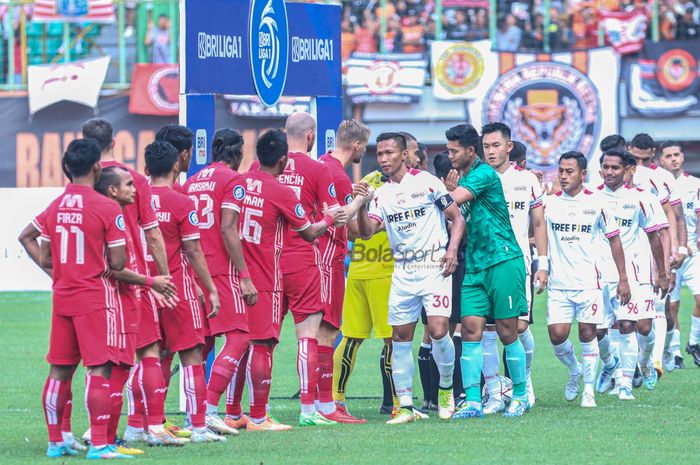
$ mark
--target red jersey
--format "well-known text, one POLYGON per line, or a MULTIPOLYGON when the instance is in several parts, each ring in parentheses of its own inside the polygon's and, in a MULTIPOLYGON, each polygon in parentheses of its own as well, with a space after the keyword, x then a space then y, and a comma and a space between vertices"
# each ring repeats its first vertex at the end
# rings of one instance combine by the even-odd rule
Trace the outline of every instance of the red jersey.
POLYGON ((116 289, 107 277, 110 271, 107 259, 108 247, 126 246, 126 226, 124 217, 117 203, 105 197, 88 186, 69 184, 61 195, 51 203, 47 209, 41 239, 50 242, 53 266, 53 310, 60 315, 71 316, 87 314, 91 312, 108 308, 116 308, 116 289))
POLYGON ((150 186, 146 177, 126 165, 111 160, 101 162, 102 167, 117 166, 126 169, 131 174, 134 184, 136 190, 134 203, 124 208, 124 215, 129 233, 135 246, 135 252, 138 269, 140 273, 147 274, 145 240, 142 240, 141 229, 148 230, 159 226, 151 202, 151 195, 150 186))
MULTIPOLYGON (((315 218, 322 211, 324 201, 329 207, 338 206, 335 189, 330 171, 326 165, 312 159, 305 154, 291 152, 288 157, 288 162, 283 173, 278 177, 278 181, 292 188, 309 218, 315 218)), ((283 274, 301 271, 312 266, 320 266, 321 258, 317 242, 311 243, 307 242, 296 232, 289 228, 284 241, 284 248, 281 260, 281 269, 283 274)))
MULTIPOLYGON (((322 235, 319 239, 319 248, 321 255, 321 263, 325 266, 332 266, 344 269, 344 262, 347 251, 347 227, 335 228, 330 226, 327 232, 322 235)), ((341 207, 348 205, 353 201, 353 190, 352 183, 345 171, 341 161, 327 153, 318 160, 325 164, 329 169, 336 192, 336 196, 341 207)), ((315 218, 320 221, 324 215, 320 211, 315 218)))
MULTIPOLYGON (((120 324, 120 332, 123 334, 136 334, 138 330, 141 300, 141 288, 137 285, 133 285, 111 278, 112 283, 116 286, 118 302, 117 306, 120 324)), ((127 231, 126 235, 126 255, 127 259, 125 268, 140 274, 144 274, 143 270, 139 270, 136 255, 137 245, 133 242, 132 238, 135 234, 139 235, 138 231, 127 231)))
POLYGON ((286 233, 289 228, 296 232, 307 228, 311 225, 302 207, 293 190, 281 183, 271 174, 255 170, 243 174, 234 190, 235 205, 240 214, 239 219, 240 234, 247 267, 256 289, 260 291, 282 291, 280 261, 286 233))
POLYGON ((157 187, 151 187, 153 203, 164 239, 168 261, 168 267, 178 290, 178 297, 182 300, 198 300, 194 285, 193 272, 182 247, 184 241, 200 239, 200 234, 198 214, 193 200, 183 194, 178 193, 169 187, 161 186, 157 187))
POLYGON ((201 244, 211 276, 234 274, 234 268, 224 244, 221 228, 221 218, 222 208, 234 209, 233 189, 240 175, 222 162, 215 162, 199 171, 196 175, 190 177, 184 186, 185 192, 194 202, 199 215, 201 244))

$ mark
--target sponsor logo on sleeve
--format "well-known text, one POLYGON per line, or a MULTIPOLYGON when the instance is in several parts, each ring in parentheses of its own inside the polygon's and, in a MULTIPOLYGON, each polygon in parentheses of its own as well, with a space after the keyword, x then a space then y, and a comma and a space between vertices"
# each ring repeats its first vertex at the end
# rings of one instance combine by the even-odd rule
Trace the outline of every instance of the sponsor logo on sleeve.
POLYGON ((194 226, 198 226, 199 224, 199 222, 198 215, 196 211, 191 211, 188 216, 190 223, 194 226))
POLYGON ((245 197, 246 193, 245 189, 243 188, 244 187, 239 185, 234 188, 233 193, 234 199, 238 200, 242 200, 245 197))
POLYGON ((305 211, 301 204, 299 203, 298 203, 295 208, 295 214, 300 218, 304 218, 305 216, 305 211))
POLYGON ((125 231, 126 228, 124 216, 121 214, 116 217, 116 225, 119 230, 124 231, 125 231))

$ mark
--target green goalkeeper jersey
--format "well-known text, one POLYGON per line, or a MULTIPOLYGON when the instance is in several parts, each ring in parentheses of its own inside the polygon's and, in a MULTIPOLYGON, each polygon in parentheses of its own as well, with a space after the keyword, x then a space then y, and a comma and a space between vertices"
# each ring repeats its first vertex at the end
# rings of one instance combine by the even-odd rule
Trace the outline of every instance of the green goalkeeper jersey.
POLYGON ((510 217, 501 182, 499 176, 493 168, 477 158, 468 173, 460 179, 458 185, 470 191, 475 198, 471 201, 459 206, 466 220, 466 236, 467 242, 465 271, 470 274, 486 269, 504 261, 523 256, 511 226, 510 217))

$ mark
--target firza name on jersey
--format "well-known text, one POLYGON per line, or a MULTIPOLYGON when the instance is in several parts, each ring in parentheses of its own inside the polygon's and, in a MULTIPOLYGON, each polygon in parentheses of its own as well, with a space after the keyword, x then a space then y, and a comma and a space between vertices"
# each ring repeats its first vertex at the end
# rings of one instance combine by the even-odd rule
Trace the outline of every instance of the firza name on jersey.
POLYGON ((82 213, 58 212, 57 215, 57 223, 62 224, 82 224, 82 213))

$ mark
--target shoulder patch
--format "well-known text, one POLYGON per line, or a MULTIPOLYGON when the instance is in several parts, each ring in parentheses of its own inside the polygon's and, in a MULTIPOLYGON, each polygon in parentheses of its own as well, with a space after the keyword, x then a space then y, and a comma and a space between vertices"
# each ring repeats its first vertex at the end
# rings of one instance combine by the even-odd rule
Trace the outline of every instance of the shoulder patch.
POLYGON ((125 231, 126 228, 124 216, 121 214, 117 216, 115 222, 118 229, 122 231, 125 231))
POLYGON ((189 221, 193 226, 197 226, 199 225, 199 221, 197 211, 191 211, 188 216, 189 221))
POLYGON ((331 183, 329 186, 329 194, 334 198, 336 198, 336 191, 334 183, 331 183))
POLYGON ((348 205, 352 203, 353 199, 354 198, 352 194, 348 194, 345 198, 345 204, 348 205))
POLYGON ((304 218, 305 216, 305 211, 301 203, 297 203, 296 207, 295 208, 295 214, 300 218, 304 218))
POLYGON ((234 188, 233 193, 234 199, 238 200, 242 200, 245 197, 246 193, 244 186, 238 185, 234 188))

